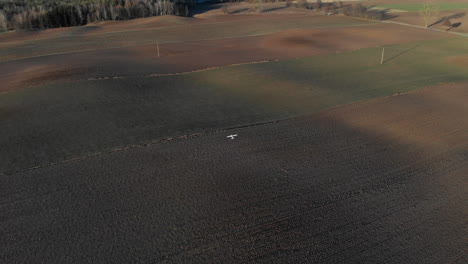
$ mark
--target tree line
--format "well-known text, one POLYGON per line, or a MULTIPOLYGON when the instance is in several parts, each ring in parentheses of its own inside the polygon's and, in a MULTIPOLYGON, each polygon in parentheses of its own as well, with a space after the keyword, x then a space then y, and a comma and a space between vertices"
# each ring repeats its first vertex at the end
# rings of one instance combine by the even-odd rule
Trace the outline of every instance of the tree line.
POLYGON ((79 26, 94 22, 106 20, 125 20, 153 16, 168 15, 189 16, 191 7, 193 6, 192 0, 15 0, 0 0, 0 30, 33 29, 43 29, 60 27, 79 26))
MULTIPOLYGON (((167 15, 189 16, 195 0, 0 0, 0 31, 5 30, 28 29, 43 29, 60 27, 79 26, 99 21, 108 20, 124 20, 154 16, 167 15)), ((340 14, 378 20, 386 19, 386 12, 377 10, 371 10, 361 4, 344 4, 340 1, 322 3, 322 0, 316 0, 312 2, 305 0, 212 0, 211 3, 224 2, 251 2, 257 4, 256 9, 261 10, 261 3, 272 2, 285 1, 287 7, 293 6, 316 10, 321 13, 328 14, 340 14)), ((224 13, 229 13, 224 5, 224 13)))

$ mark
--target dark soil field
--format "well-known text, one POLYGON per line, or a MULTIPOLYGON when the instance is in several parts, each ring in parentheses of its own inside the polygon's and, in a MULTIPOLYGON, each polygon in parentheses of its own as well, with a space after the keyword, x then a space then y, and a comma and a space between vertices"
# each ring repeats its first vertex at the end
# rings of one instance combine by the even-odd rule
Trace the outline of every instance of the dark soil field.
POLYGON ((448 84, 409 93, 341 107, 306 117, 245 128, 200 135, 192 138, 128 149, 41 168, 0 176, 2 212, 0 216, 0 260, 4 263, 29 263, 33 262, 66 263, 128 262, 143 263, 466 263, 467 230, 466 177, 468 173, 468 104, 468 84, 448 84), (225 137, 231 134, 239 134, 235 141, 225 137))
MULTIPOLYGON (((466 180, 468 173, 468 48, 466 37, 412 26, 369 21, 339 15, 327 16, 305 9, 276 7, 285 3, 263 5, 258 13, 254 4, 229 3, 229 15, 223 15, 219 5, 196 11, 191 19, 169 16, 31 32, 19 31, 0 34, 0 263, 360 263, 468 263, 466 180)), ((378 5, 389 4, 390 0, 366 1, 378 5)))
POLYGON ((5 158, 0 160, 0 171, 14 171, 133 145, 161 140, 166 138, 278 120, 310 114, 327 108, 358 101, 410 91, 439 83, 468 80, 468 68, 453 62, 453 58, 466 54, 468 47, 461 45, 467 41, 462 37, 387 46, 387 63, 380 65, 381 48, 370 48, 336 54, 331 54, 298 59, 227 67, 186 74, 67 82, 22 89, 0 94, 0 112, 2 127, 0 134, 0 155, 5 158))

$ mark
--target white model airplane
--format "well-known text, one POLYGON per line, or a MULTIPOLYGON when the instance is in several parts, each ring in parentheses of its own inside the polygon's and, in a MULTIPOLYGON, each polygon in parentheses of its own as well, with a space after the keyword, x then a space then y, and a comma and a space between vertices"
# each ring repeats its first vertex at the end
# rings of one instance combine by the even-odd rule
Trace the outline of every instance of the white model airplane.
POLYGON ((232 134, 234 135, 230 135, 226 137, 232 139, 230 140, 236 139, 234 138, 238 136, 238 134, 232 134))

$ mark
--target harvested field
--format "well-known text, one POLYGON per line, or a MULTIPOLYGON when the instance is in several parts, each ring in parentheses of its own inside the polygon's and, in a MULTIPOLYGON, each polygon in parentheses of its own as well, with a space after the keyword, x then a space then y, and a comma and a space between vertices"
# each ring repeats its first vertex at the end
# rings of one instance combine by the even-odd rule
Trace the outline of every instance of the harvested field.
POLYGON ((226 131, 194 138, 130 149, 38 169, 0 176, 2 212, 0 216, 1 243, 0 259, 7 263, 20 262, 123 262, 200 263, 466 263, 467 176, 468 170, 468 125, 467 84, 448 84, 415 92, 337 108, 310 116, 271 124, 226 131), (228 134, 239 134, 236 140, 226 139, 228 134))
POLYGON ((182 25, 144 29, 137 28, 118 31, 105 32, 98 34, 67 34, 66 30, 62 36, 44 38, 40 37, 26 41, 10 39, 6 41, 0 41, 0 61, 5 61, 61 53, 70 53, 89 50, 96 50, 153 44, 156 40, 160 43, 168 43, 228 38, 252 36, 269 34, 289 29, 326 27, 327 28, 358 25, 365 25, 374 23, 346 17, 334 17, 307 15, 297 16, 275 16, 256 17, 232 19, 225 21, 214 21, 206 23, 189 23, 182 25))
POLYGON ((122 77, 134 77, 155 74, 178 73, 242 63, 246 63, 270 60, 281 60, 350 51, 364 48, 448 37, 440 32, 431 32, 389 24, 372 24, 368 25, 320 29, 302 29, 290 30, 261 36, 223 39, 215 40, 160 44, 160 57, 157 56, 157 48, 155 44, 133 47, 38 57, 7 62, 0 62, 0 82, 6 83, 0 88, 0 92, 64 81, 122 77), (21 79, 27 80, 46 75, 40 82, 17 81, 21 79))
MULTIPOLYGON (((394 23, 373 22, 342 16, 321 16, 311 10, 284 7, 284 3, 263 5, 230 3, 226 16, 217 4, 193 11, 194 18, 168 16, 117 22, 103 22, 80 27, 31 32, 0 33, 0 263, 295 263, 464 263, 468 261, 466 183, 468 171, 468 70, 466 37, 394 23)), ((363 3, 376 5, 399 4, 388 0, 372 0, 363 3)), ((451 30, 462 30, 464 22, 451 30)), ((421 0, 407 0, 411 5, 421 0)))
POLYGON ((377 99, 341 107, 321 113, 326 119, 329 115, 335 120, 353 127, 377 137, 382 136, 389 140, 415 146, 428 152, 433 151, 452 151, 456 150, 465 151, 468 145, 468 124, 465 119, 468 108, 466 101, 468 97, 468 83, 448 83, 425 89, 414 91, 407 94, 396 95, 383 99, 377 99), (459 127, 450 131, 449 127, 459 127), (357 109, 361 114, 356 115, 357 109), (435 110, 430 107, 436 106, 435 110), (385 103, 378 104, 384 100, 385 103))
POLYGON ((380 65, 381 48, 369 48, 350 52, 275 62, 234 66, 181 75, 177 75, 69 82, 18 90, 0 95, 1 130, 0 135, 0 156, 4 157, 0 162, 0 171, 12 171, 63 160, 116 148, 194 133, 248 125, 310 114, 337 105, 405 92, 440 83, 468 80, 468 69, 448 62, 448 58, 467 53, 468 47, 463 45, 465 38, 448 38, 387 47, 388 58, 384 65, 380 65))
MULTIPOLYGON (((172 27, 189 26, 195 24, 207 24, 244 21, 261 20, 296 18, 300 16, 317 16, 308 10, 302 9, 284 8, 290 12, 272 12, 248 14, 241 12, 235 13, 235 15, 229 16, 219 14, 215 15, 197 14, 193 17, 182 17, 169 15, 135 19, 124 21, 106 21, 93 23, 83 26, 76 27, 56 28, 32 32, 22 31, 9 32, 1 35, 0 43, 23 41, 30 41, 42 39, 72 36, 95 35, 97 34, 145 30, 149 30, 167 27, 172 27)), ((236 12, 235 6, 232 11, 236 12)))
POLYGON ((61 65, 47 63, 45 59, 43 63, 23 63, 19 65, 13 65, 11 64, 6 67, 0 67, 1 72, 0 75, 0 82, 2 85, 0 92, 4 92, 21 88, 40 86, 50 84, 59 81, 66 81, 77 80, 76 76, 85 75, 88 71, 84 66, 79 67, 65 63, 61 65))
POLYGON ((466 67, 468 67, 468 56, 453 56, 455 57, 450 57, 448 60, 448 62, 457 66, 466 67))

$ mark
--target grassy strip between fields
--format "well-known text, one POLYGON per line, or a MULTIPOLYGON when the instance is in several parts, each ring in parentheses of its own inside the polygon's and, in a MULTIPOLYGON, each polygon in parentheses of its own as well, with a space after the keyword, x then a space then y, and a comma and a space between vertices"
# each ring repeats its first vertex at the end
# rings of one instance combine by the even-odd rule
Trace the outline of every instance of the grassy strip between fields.
POLYGON ((0 157, 0 172, 12 171, 86 155, 106 150, 160 139, 205 131, 246 125, 306 115, 328 108, 357 101, 405 92, 440 83, 468 80, 468 65, 461 63, 468 53, 465 37, 456 37, 440 40, 424 41, 410 44, 386 46, 386 63, 380 64, 381 48, 369 48, 346 53, 259 64, 234 66, 183 75, 77 82, 51 85, 22 90, 0 95, 0 157))
MULTIPOLYGON (((380 9, 386 9, 401 10, 410 12, 414 12, 421 11, 423 7, 422 3, 418 4, 398 4, 380 5, 375 8, 380 9)), ((434 4, 437 8, 439 10, 443 11, 447 10, 468 9, 468 3, 438 3, 434 4)))

